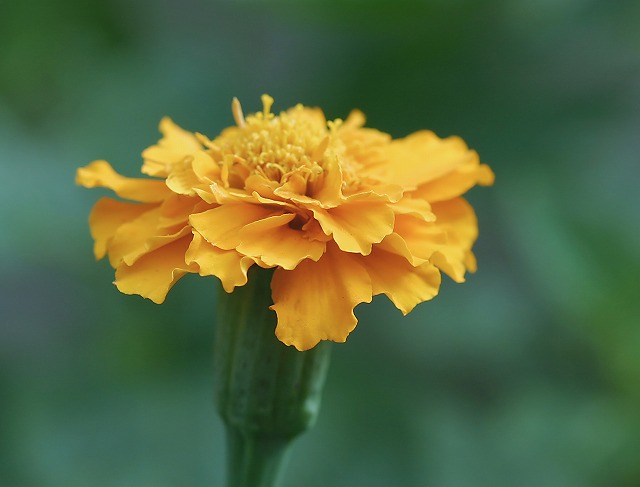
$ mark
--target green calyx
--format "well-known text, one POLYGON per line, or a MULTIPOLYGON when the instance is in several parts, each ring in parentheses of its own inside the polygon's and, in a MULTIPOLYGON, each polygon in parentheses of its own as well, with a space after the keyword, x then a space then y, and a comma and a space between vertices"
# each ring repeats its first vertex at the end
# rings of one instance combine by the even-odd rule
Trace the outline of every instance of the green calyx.
POLYGON ((273 270, 255 269, 250 274, 248 283, 229 294, 221 292, 218 302, 218 314, 215 349, 215 371, 217 407, 227 428, 229 466, 228 487, 273 487, 278 485, 293 439, 313 425, 319 412, 322 391, 329 362, 330 344, 323 341, 311 350, 301 352, 280 342, 275 336, 276 314, 268 308, 272 304, 270 284, 273 270))

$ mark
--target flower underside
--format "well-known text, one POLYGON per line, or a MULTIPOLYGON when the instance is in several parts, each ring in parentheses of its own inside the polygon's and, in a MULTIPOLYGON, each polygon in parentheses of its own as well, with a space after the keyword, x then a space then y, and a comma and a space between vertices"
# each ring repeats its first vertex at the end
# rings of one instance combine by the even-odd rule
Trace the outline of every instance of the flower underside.
POLYGON ((127 202, 103 197, 93 209, 90 220, 96 258, 108 257, 117 274, 115 284, 121 292, 141 295, 161 304, 172 285, 186 273, 218 276, 227 292, 246 284, 249 267, 275 268, 271 286, 279 340, 304 351, 322 340, 344 341, 357 322, 353 308, 379 294, 386 294, 403 313, 438 294, 441 272, 462 283, 466 271, 475 271, 475 260, 471 248, 477 236, 477 223, 472 207, 460 196, 476 184, 491 185, 494 175, 458 137, 443 139, 428 131, 417 132, 402 139, 393 139, 387 134, 365 127, 362 113, 355 111, 345 120, 326 121, 321 110, 298 106, 278 115, 271 113, 272 98, 263 95, 263 111, 246 117, 235 98, 231 108, 236 124, 213 139, 181 129, 166 117, 160 124, 163 139, 143 152, 142 172, 154 178, 132 179, 118 175, 106 161, 96 161, 78 170, 77 182, 86 187, 108 187, 127 202))

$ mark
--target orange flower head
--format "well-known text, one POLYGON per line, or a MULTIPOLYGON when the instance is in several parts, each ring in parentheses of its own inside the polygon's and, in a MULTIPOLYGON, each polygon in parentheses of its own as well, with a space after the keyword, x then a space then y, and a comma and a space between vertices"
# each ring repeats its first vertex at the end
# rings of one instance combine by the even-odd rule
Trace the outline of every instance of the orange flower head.
POLYGON ((201 134, 184 131, 166 117, 160 122, 161 140, 143 152, 142 172, 154 178, 132 179, 118 175, 106 161, 96 161, 77 171, 77 182, 86 187, 108 187, 127 202, 104 197, 95 206, 89 219, 96 258, 107 256, 116 273, 115 285, 123 293, 140 295, 161 304, 174 283, 186 273, 217 276, 227 292, 246 284, 249 267, 275 268, 270 288, 277 318, 276 336, 284 343, 306 351, 322 340, 343 342, 357 324, 354 307, 383 292, 405 314, 438 293, 442 271, 458 282, 463 282, 466 271, 476 271, 475 259, 471 250, 478 233, 474 211, 461 195, 476 184, 492 185, 494 174, 459 137, 439 138, 432 132, 422 130, 399 140, 364 126, 364 116, 356 110, 345 120, 326 121, 322 111, 299 105, 277 116, 270 111, 274 99, 263 94, 263 111, 244 118, 239 102, 234 98, 231 109, 236 123, 212 140, 201 134))

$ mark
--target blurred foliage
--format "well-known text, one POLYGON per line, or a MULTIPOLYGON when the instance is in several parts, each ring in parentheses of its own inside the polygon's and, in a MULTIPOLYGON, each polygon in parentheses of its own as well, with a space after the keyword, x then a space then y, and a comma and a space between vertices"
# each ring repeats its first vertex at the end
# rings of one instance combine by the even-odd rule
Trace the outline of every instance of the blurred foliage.
POLYGON ((0 487, 25 487, 222 485, 224 458, 222 427, 213 412, 211 374, 215 279, 183 278, 162 306, 116 293, 107 263, 94 264, 86 220, 97 193, 73 187, 74 168, 103 157, 125 174, 137 175, 141 150, 156 140, 159 117, 169 114, 177 123, 212 136, 231 122, 230 99, 238 95, 247 111, 258 109, 260 93, 271 93, 279 110, 298 102, 323 107, 329 118, 344 117, 355 106, 367 113, 369 124, 398 136, 426 127, 442 136, 460 134, 497 172, 495 188, 474 190, 469 196, 479 215, 481 235, 476 248, 481 270, 463 285, 445 282, 440 296, 403 318, 383 297, 357 309, 361 322, 346 344, 336 346, 319 425, 299 441, 286 481, 288 487, 359 486, 640 486, 640 302, 636 297, 640 267, 640 206, 636 189, 640 176, 640 5, 637 1, 569 0, 304 1, 298 2, 175 0, 150 1, 8 0, 0 3, 0 165, 4 182, 0 194, 0 487))

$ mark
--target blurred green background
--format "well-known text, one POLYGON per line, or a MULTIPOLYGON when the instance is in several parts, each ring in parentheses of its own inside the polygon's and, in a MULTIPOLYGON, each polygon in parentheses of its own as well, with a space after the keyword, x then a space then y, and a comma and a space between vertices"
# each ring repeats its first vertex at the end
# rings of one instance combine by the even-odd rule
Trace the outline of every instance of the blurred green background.
POLYGON ((230 100, 239 96, 247 113, 260 109, 260 94, 274 95, 276 112, 298 102, 323 108, 329 118, 344 117, 355 106, 367 113, 368 124, 399 137, 421 128, 462 136, 498 174, 495 187, 474 189, 469 196, 479 215, 481 234, 476 247, 480 270, 462 286, 445 281, 440 295, 404 318, 382 297, 357 309, 361 322, 346 344, 336 345, 322 412, 316 428, 298 441, 286 479, 286 487, 639 486, 640 482, 640 226, 640 3, 636 1, 560 0, 302 1, 298 2, 175 0, 150 1, 2 0, 0 10, 0 487, 221 486, 224 478, 224 431, 212 407, 211 350, 216 280, 189 276, 180 281, 162 306, 116 292, 107 262, 94 263, 87 219, 92 204, 105 192, 75 187, 74 169, 95 159, 108 159, 121 174, 138 175, 141 150, 158 140, 157 123, 166 114, 186 128, 214 136, 231 122, 230 100))

